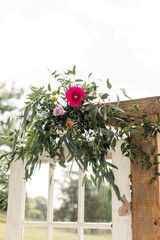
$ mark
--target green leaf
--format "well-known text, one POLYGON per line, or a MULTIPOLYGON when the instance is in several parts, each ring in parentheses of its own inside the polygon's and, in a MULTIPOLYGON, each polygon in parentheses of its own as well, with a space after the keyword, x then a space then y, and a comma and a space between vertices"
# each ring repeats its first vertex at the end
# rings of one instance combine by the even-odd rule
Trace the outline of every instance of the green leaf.
POLYGON ((115 137, 112 142, 112 147, 114 150, 117 142, 117 139, 115 137))
POLYGON ((107 173, 107 178, 108 180, 111 184, 113 187, 114 181, 114 176, 112 171, 107 173))
POLYGON ((57 93, 60 94, 61 86, 59 86, 58 89, 57 93))
POLYGON ((108 98, 109 95, 110 94, 106 93, 102 95, 101 98, 101 99, 105 99, 108 98))
POLYGON ((74 154, 71 154, 71 155, 67 161, 68 162, 72 161, 74 157, 74 154))
POLYGON ((126 94, 126 90, 124 88, 120 88, 120 89, 125 97, 126 97, 131 100, 133 100, 126 94))
POLYGON ((76 66, 74 64, 73 69, 73 75, 76 75, 76 66))
POLYGON ((83 186, 86 181, 87 177, 87 176, 86 174, 83 178, 82 185, 83 186))
POLYGON ((69 131, 68 131, 66 135, 68 141, 73 148, 76 149, 76 145, 75 147, 74 141, 72 137, 72 136, 69 131))
POLYGON ((12 150, 12 154, 14 152, 16 144, 17 144, 18 137, 18 133, 17 133, 14 138, 14 140, 12 150))
POLYGON ((58 71, 55 71, 52 73, 53 77, 57 72, 58 71))
POLYGON ((28 107, 27 105, 24 112, 24 116, 23 119, 24 117, 23 123, 23 127, 25 131, 26 129, 26 123, 27 117, 31 107, 29 104, 28 107))
POLYGON ((98 190, 99 192, 100 188, 102 181, 102 176, 100 176, 98 180, 98 190))
POLYGON ((80 79, 76 79, 75 82, 83 82, 85 80, 80 79))
POLYGON ((93 73, 90 73, 88 76, 88 80, 90 78, 93 73))
POLYGON ((58 94, 58 91, 53 91, 52 94, 54 95, 58 94))
POLYGON ((51 91, 51 87, 49 83, 48 86, 48 90, 51 91))
POLYGON ((74 64, 73 69, 74 70, 68 70, 67 74, 77 75, 76 74, 76 66, 74 64))
POLYGON ((111 163, 107 161, 106 160, 106 164, 111 167, 117 169, 118 169, 118 167, 111 163))
POLYGON ((96 181, 93 175, 91 173, 90 175, 91 179, 94 184, 96 185, 96 181))
POLYGON ((64 84, 67 85, 70 83, 70 80, 69 80, 64 84))
POLYGON ((156 147, 155 145, 152 149, 152 153, 151 154, 153 155, 155 153, 156 147))
POLYGON ((150 183, 153 184, 151 183, 155 182, 156 178, 154 176, 152 179, 151 177, 150 183))
POLYGON ((107 79, 107 85, 108 89, 111 89, 112 87, 111 82, 110 84, 109 79, 107 79))
POLYGON ((121 108, 116 105, 112 104, 110 105, 114 110, 119 111, 124 113, 125 111, 121 108))
POLYGON ((62 138, 62 144, 64 142, 70 153, 73 154, 73 148, 72 147, 68 142, 66 138, 66 136, 65 134, 62 138))
POLYGON ((36 104, 33 104, 32 110, 32 114, 30 120, 29 127, 31 125, 35 116, 36 112, 36 104))
POLYGON ((108 131, 104 128, 100 128, 100 132, 105 135, 108 135, 108 131))
POLYGON ((64 161, 60 161, 58 162, 61 167, 66 168, 65 162, 64 161))
POLYGON ((119 201, 120 199, 123 203, 123 201, 121 197, 120 192, 118 186, 114 184, 113 187, 118 198, 119 201))
POLYGON ((86 182, 90 190, 91 188, 92 190, 92 181, 87 178, 86 177, 86 182))

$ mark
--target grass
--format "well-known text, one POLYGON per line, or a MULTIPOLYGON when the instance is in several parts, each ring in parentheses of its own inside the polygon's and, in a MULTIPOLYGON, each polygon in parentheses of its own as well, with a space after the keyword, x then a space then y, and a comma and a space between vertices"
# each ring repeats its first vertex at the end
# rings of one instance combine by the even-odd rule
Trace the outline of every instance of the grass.
POLYGON ((0 213, 0 240, 4 240, 5 238, 6 223, 6 214, 1 212, 0 213))
MULTIPOLYGON (((41 228, 27 227, 24 232, 24 240, 45 240, 46 238, 46 230, 43 228, 41 228)), ((67 229, 54 229, 53 234, 53 240, 77 240, 78 238, 77 233, 73 231, 71 231, 67 229)), ((85 234, 84 240, 112 240, 112 236, 109 234, 85 234)))
MULTIPOLYGON (((24 232, 24 240, 46 240, 46 229, 42 227, 25 227, 24 232)), ((77 233, 71 230, 67 229, 54 229, 53 232, 54 233, 53 240, 78 240, 77 233)), ((112 240, 112 238, 111 234, 92 234, 86 233, 84 239, 85 240, 112 240)), ((5 235, 6 219, 6 215, 1 213, 0 214, 0 240, 5 240, 5 235)))

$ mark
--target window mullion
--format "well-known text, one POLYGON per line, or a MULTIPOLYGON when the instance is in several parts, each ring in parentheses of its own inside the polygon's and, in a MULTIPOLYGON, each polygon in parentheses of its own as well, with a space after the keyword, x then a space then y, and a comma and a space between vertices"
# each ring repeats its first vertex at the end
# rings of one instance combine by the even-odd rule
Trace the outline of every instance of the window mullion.
POLYGON ((53 169, 49 163, 49 171, 48 188, 48 196, 47 213, 47 233, 46 240, 52 240, 53 238, 53 228, 51 223, 53 222, 53 193, 54 177, 54 173, 53 169))
POLYGON ((84 240, 84 227, 82 227, 82 226, 84 222, 84 185, 82 186, 83 179, 84 175, 81 169, 79 167, 79 173, 78 188, 78 240, 84 240))

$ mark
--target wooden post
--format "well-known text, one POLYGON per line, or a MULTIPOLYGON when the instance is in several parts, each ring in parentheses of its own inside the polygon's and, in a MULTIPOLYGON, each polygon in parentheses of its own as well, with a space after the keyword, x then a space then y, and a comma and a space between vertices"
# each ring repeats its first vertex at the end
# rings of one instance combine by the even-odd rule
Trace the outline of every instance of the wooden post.
POLYGON ((24 168, 24 164, 22 160, 21 159, 16 161, 12 162, 10 171, 9 184, 8 206, 7 215, 6 236, 6 240, 22 240, 23 238, 23 228, 22 223, 24 220, 25 200, 25 191, 24 168))
MULTIPOLYGON (((133 223, 132 227, 133 233, 133 240, 160 240, 160 218, 159 191, 160 193, 159 186, 159 177, 157 177, 155 182, 151 184, 150 181, 153 176, 154 178, 155 171, 153 167, 147 171, 145 168, 142 172, 139 165, 132 165, 132 219, 133 223)), ((159 153, 158 152, 158 137, 157 140, 150 138, 151 144, 146 144, 145 142, 141 143, 144 151, 150 155, 150 161, 154 163, 154 156, 151 155, 153 146, 157 148, 155 154, 159 153)), ((155 114, 149 117, 152 119, 157 117, 155 114)), ((135 139, 136 144, 138 144, 139 140, 135 139)))
MULTIPOLYGON (((150 168, 147 172, 145 168, 142 172, 139 165, 132 165, 131 171, 132 179, 132 240, 160 240, 160 186, 159 182, 160 177, 157 177, 155 182, 152 184, 150 184, 150 180, 154 175, 154 168, 150 168)), ((126 111, 127 113, 133 104, 139 104, 139 110, 137 115, 141 116, 147 114, 152 121, 160 115, 160 97, 153 97, 149 98, 139 99, 128 101, 124 101, 120 103, 120 107, 126 111)), ((152 147, 156 145, 156 150, 155 154, 160 152, 160 137, 158 136, 156 140, 151 139, 151 145, 145 143, 145 142, 141 143, 145 151, 151 155, 152 147)), ((138 143, 138 139, 134 139, 136 145, 138 143)), ((154 155, 151 161, 154 161, 154 155)))

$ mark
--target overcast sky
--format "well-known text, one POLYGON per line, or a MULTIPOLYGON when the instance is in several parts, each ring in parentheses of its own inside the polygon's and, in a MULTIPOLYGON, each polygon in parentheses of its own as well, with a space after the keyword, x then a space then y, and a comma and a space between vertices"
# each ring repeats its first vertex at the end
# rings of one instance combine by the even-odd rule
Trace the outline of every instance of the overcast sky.
MULTIPOLYGON (((160 8, 160 0, 65 0, 0 0, 0 81, 7 81, 10 85, 13 81, 27 89, 31 84, 38 86, 53 81, 47 69, 48 68, 52 70, 70 68, 76 64, 79 76, 86 77, 90 72, 94 73, 93 78, 97 78, 104 79, 109 78, 115 89, 124 87, 131 98, 139 98, 160 95, 159 91, 160 81, 160 70, 159 66, 160 60, 160 32, 159 28, 160 16, 159 12, 160 8)), ((103 87, 103 82, 98 83, 103 87)))
POLYGON ((129 96, 134 99, 143 97, 160 96, 160 69, 159 65, 160 61, 160 1, 158 0, 56 0, 0 0, 0 82, 6 82, 9 86, 13 82, 19 87, 23 87, 28 91, 30 84, 38 86, 43 85, 49 82, 54 86, 54 83, 47 69, 48 67, 52 72, 56 69, 62 70, 71 68, 76 64, 79 77, 87 77, 89 73, 93 72, 93 80, 100 79, 104 80, 98 82, 105 92, 104 83, 108 77, 114 88, 114 89, 125 88, 129 96))

